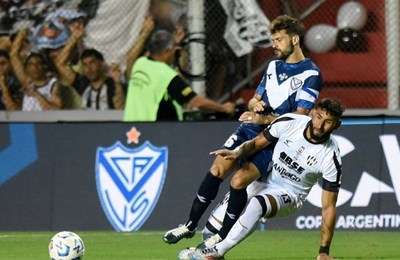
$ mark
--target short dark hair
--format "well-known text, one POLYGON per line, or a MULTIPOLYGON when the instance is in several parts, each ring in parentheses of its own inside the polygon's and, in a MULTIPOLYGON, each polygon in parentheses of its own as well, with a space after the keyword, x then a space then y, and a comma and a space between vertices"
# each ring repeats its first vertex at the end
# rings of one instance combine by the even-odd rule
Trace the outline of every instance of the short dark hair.
POLYGON ((88 57, 93 57, 97 59, 97 60, 104 61, 104 57, 103 57, 102 53, 95 49, 91 48, 84 50, 81 55, 81 60, 82 60, 88 57))
POLYGON ((300 39, 300 45, 302 46, 304 41, 305 29, 305 27, 301 21, 295 18, 291 17, 287 15, 281 15, 272 21, 269 27, 270 33, 273 34, 277 32, 282 30, 286 30, 286 33, 291 36, 298 35, 300 39))
POLYGON ((174 38, 172 33, 166 30, 156 30, 151 36, 148 45, 148 49, 151 54, 157 54, 166 49, 172 48, 174 44, 174 38))
POLYGON ((8 51, 4 50, 5 49, 0 49, 0 57, 3 57, 7 59, 8 61, 10 58, 8 51))
POLYGON ((47 66, 48 66, 48 62, 45 56, 42 54, 38 52, 31 52, 27 57, 25 60, 24 65, 25 67, 29 61, 33 58, 39 58, 44 65, 47 66))
POLYGON ((316 110, 318 108, 326 111, 330 114, 339 119, 341 118, 345 110, 345 109, 340 102, 340 101, 337 100, 332 98, 324 98, 320 100, 315 106, 316 110))

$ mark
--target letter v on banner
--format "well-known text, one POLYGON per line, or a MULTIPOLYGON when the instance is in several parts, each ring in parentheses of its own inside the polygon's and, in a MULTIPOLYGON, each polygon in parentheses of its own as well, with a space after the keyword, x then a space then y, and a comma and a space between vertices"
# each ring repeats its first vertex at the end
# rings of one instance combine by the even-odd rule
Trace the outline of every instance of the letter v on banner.
POLYGON ((383 149, 388 167, 390 176, 391 176, 392 181, 399 207, 400 205, 400 149, 398 141, 396 135, 382 135, 381 134, 380 139, 383 149))

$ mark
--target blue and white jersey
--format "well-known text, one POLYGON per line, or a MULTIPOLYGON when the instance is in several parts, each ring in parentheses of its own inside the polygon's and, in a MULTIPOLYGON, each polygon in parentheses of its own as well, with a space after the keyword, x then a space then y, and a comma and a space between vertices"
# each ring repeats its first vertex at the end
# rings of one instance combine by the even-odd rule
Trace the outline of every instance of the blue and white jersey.
POLYGON ((277 187, 282 188, 304 201, 314 184, 322 177, 324 181, 323 188, 330 191, 338 191, 341 183, 341 167, 342 163, 338 144, 332 135, 318 143, 311 143, 305 137, 305 132, 307 127, 311 120, 309 116, 294 114, 291 113, 280 116, 269 125, 263 132, 264 136, 270 141, 278 140, 276 144, 272 158, 273 166, 266 182, 266 187, 277 187))
POLYGON ((282 60, 275 60, 270 62, 265 72, 262 80, 256 90, 256 93, 260 95, 266 104, 266 108, 265 113, 277 116, 290 112, 296 111, 298 107, 312 110, 322 88, 322 77, 319 68, 309 59, 307 58, 297 63, 287 63, 282 60))
MULTIPOLYGON (((274 60, 270 62, 259 85, 255 92, 260 95, 266 106, 263 114, 270 114, 277 116, 296 111, 298 107, 311 110, 314 106, 322 88, 322 77, 319 68, 308 58, 296 63, 287 63, 282 60, 274 60)), ((226 145, 223 147, 229 149, 234 149, 243 142, 252 139, 265 129, 265 125, 242 123, 234 134, 240 138, 230 147, 226 145)))

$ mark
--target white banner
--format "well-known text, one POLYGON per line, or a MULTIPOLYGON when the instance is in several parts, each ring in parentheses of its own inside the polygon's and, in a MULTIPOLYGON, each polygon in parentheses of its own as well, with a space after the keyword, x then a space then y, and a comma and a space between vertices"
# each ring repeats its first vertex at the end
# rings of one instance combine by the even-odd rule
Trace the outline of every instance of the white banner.
POLYGON ((227 22, 224 34, 224 38, 237 57, 243 56, 252 52, 254 46, 267 47, 271 46, 271 37, 268 29, 270 22, 256 2, 256 0, 219 0, 219 1, 227 16, 227 22))
POLYGON ((86 46, 99 50, 104 56, 107 63, 111 63, 114 62, 120 64, 122 69, 124 69, 126 59, 126 55, 128 51, 132 46, 136 40, 141 30, 145 17, 148 13, 150 5, 150 0, 132 0, 128 1, 122 0, 101 0, 96 16, 90 21, 86 28, 86 32, 84 40, 86 46))

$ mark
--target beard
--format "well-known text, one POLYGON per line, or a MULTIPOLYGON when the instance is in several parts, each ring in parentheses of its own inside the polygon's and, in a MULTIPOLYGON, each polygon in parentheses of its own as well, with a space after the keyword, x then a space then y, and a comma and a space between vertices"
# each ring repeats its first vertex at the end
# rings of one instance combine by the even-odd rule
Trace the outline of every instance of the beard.
POLYGON ((324 132, 323 134, 319 136, 320 135, 316 135, 314 134, 314 130, 315 128, 313 126, 312 121, 310 124, 310 136, 312 139, 318 141, 316 142, 320 142, 329 138, 329 137, 332 132, 333 131, 328 132, 324 132))
POLYGON ((289 48, 290 49, 282 50, 276 49, 279 53, 276 55, 278 59, 285 60, 294 52, 294 46, 291 42, 289 48))

